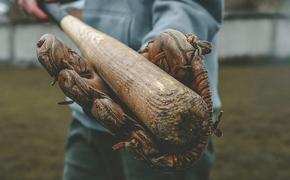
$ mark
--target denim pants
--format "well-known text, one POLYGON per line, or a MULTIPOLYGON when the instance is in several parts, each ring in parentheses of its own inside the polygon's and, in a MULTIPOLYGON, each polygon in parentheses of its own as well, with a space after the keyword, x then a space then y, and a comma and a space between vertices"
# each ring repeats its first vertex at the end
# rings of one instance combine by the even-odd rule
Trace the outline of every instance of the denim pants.
POLYGON ((68 138, 65 150, 64 175, 63 179, 66 180, 208 180, 210 169, 212 165, 213 159, 212 143, 211 142, 200 160, 192 168, 179 172, 165 172, 151 168, 142 161, 136 160, 128 153, 125 151, 113 151, 112 147, 117 141, 109 134, 84 127, 79 121, 74 119, 71 124, 68 133, 68 138))

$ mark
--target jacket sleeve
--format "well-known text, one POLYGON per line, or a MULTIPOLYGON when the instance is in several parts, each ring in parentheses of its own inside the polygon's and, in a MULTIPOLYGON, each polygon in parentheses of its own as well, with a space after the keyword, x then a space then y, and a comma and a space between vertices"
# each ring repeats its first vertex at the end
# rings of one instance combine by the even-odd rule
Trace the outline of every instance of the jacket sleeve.
POLYGON ((223 0, 156 0, 152 7, 153 18, 152 16, 152 29, 142 40, 142 45, 152 39, 163 31, 170 28, 178 30, 184 33, 193 33, 197 35, 201 39, 205 40, 212 41, 214 37, 218 31, 222 22, 223 0))

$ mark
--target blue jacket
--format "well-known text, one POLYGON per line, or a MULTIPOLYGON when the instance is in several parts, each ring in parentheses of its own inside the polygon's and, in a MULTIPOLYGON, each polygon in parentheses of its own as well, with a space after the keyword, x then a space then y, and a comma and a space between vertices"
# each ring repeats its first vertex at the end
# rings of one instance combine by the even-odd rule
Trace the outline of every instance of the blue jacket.
MULTIPOLYGON (((126 44, 133 49, 138 50, 147 42, 152 39, 166 29, 170 28, 179 30, 184 33, 194 33, 201 39, 210 41, 213 45, 213 50, 211 54, 206 56, 206 65, 209 72, 209 76, 213 98, 213 106, 215 110, 219 109, 221 105, 217 90, 218 80, 218 59, 216 43, 216 36, 222 22, 223 0, 86 0, 85 7, 83 14, 83 20, 88 24, 103 32, 108 34, 126 44)), ((102 131, 107 131, 102 127, 94 120, 89 119, 83 112, 81 108, 77 104, 73 104, 71 107, 73 111, 73 117, 79 120, 86 127, 102 131)))

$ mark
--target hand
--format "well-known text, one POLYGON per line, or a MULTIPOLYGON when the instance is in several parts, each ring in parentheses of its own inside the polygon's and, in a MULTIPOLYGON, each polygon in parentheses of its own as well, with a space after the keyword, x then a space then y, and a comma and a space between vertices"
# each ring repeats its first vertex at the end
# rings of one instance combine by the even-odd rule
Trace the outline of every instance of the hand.
MULTIPOLYGON (((25 12, 30 15, 36 18, 36 19, 43 20, 48 20, 48 17, 46 13, 44 12, 39 8, 37 3, 36 0, 18 0, 18 3, 20 7, 22 7, 25 12)), ((57 2, 57 0, 45 0, 45 2, 57 2)))

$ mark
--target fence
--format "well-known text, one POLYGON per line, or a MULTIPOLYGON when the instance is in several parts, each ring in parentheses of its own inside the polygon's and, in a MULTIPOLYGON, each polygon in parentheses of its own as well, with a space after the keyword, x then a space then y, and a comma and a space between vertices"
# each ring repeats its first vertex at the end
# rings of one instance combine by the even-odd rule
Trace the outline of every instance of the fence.
POLYGON ((274 59, 285 59, 290 57, 290 38, 289 34, 290 30, 290 15, 282 14, 256 13, 237 13, 233 14, 229 14, 225 16, 225 22, 223 26, 219 35, 219 48, 220 57, 226 59, 230 58, 233 59, 237 57, 245 56, 252 57, 266 57, 274 59))
MULTIPOLYGON (((238 57, 264 57, 274 59, 290 59, 290 15, 278 14, 236 13, 234 14, 226 14, 224 24, 219 34, 219 39, 218 48, 221 59, 231 59, 233 60, 238 57)), ((4 63, 18 65, 24 65, 37 64, 35 49, 35 45, 40 36, 46 33, 51 33, 56 35, 62 39, 72 47, 75 48, 72 42, 68 39, 64 33, 59 30, 57 26, 45 23, 12 23, 8 21, 0 23, 0 63, 4 63)))

